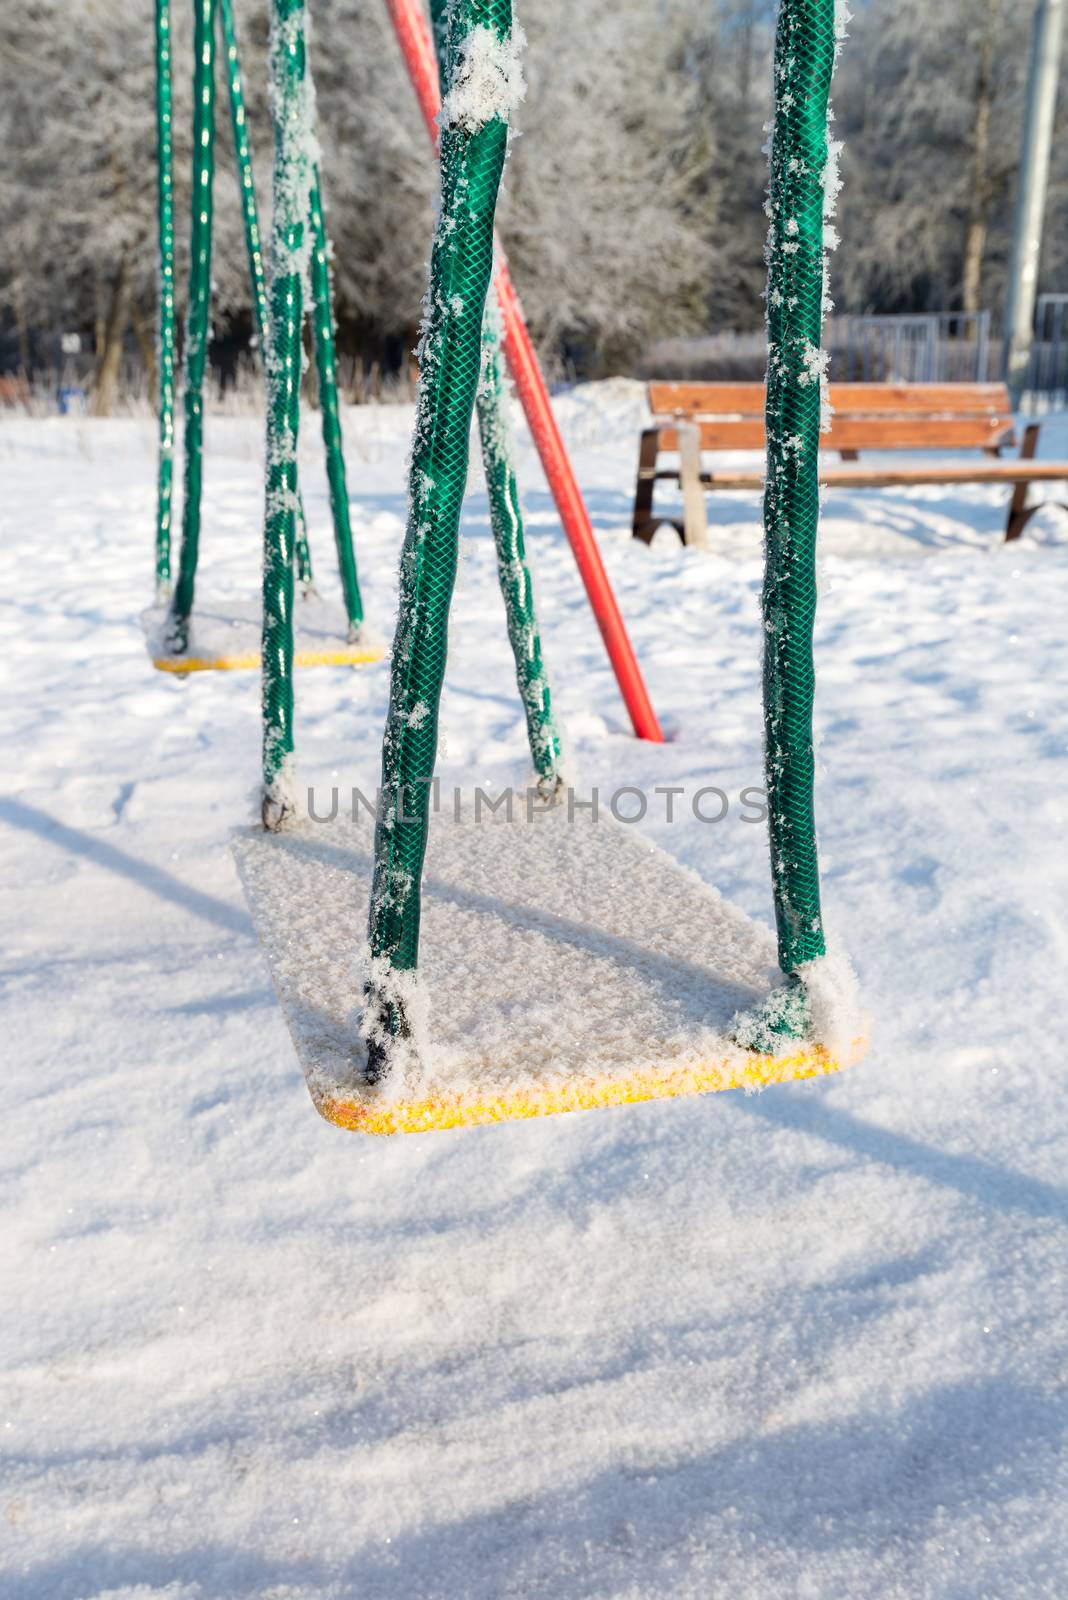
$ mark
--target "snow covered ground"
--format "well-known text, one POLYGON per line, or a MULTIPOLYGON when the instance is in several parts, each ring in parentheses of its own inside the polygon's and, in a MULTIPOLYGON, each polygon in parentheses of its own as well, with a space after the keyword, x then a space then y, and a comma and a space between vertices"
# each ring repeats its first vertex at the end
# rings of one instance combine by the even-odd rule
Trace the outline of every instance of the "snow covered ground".
MULTIPOLYGON (((228 838, 249 813, 258 767, 258 679, 251 673, 172 679, 150 670, 137 621, 150 593, 155 431, 148 421, 6 421, 0 430, 4 785, 0 805, 3 1018, 0 1590, 7 1600, 334 1600, 497 1600, 501 1597, 867 1600, 1034 1600, 1068 1594, 1068 1213, 1065 1049, 1068 515, 1049 509, 1015 548, 999 544, 1004 498, 997 490, 865 492, 828 501, 819 628, 820 813, 828 909, 858 966, 876 1031, 868 1061, 837 1080, 396 1141, 370 1141, 329 1128, 312 1110, 238 889, 228 838)), ((600 787, 716 784, 733 797, 760 778, 757 506, 744 495, 711 502, 716 555, 627 537, 641 391, 610 384, 575 393, 560 408, 612 578, 671 742, 659 748, 634 742, 530 446, 520 453, 548 650, 582 778, 600 787)), ((444 711, 446 783, 525 781, 524 742, 481 492, 471 496, 444 711)), ((382 408, 346 416, 350 487, 369 618, 391 633, 409 410, 382 408)), ((262 438, 255 419, 209 418, 202 593, 244 597, 257 583, 262 438)), ((308 783, 374 790, 388 675, 382 666, 301 675, 297 743, 308 783)), ((655 803, 638 827, 762 919, 771 919, 765 839, 737 805, 715 826, 655 803)), ((335 595, 321 451, 303 438, 304 487, 325 590, 335 595)), ((1048 426, 1047 451, 1068 455, 1068 427, 1048 426)))

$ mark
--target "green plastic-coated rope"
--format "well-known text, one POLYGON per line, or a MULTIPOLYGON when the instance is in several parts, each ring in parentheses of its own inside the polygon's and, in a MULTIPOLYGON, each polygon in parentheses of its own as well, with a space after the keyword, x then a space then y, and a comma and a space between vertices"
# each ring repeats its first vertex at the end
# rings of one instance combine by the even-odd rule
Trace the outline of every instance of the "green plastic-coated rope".
POLYGON ((825 952, 814 814, 813 667, 812 641, 816 601, 815 555, 819 509, 818 456, 825 377, 821 343, 825 286, 824 205, 833 201, 833 180, 828 164, 828 98, 836 51, 834 0, 781 0, 774 55, 775 122, 771 146, 767 310, 769 345, 766 406, 767 474, 764 500, 765 576, 763 596, 765 745, 772 869, 780 964, 786 974, 825 952))
POLYGON ((308 261, 312 167, 310 154, 304 0, 272 0, 270 44, 271 95, 274 130, 273 203, 270 247, 269 320, 266 354, 267 390, 267 464, 264 536, 262 667, 263 767, 263 822, 271 830, 281 827, 296 812, 292 768, 293 738, 293 560, 297 503, 297 446, 299 434, 303 281, 308 261))
POLYGON ((218 0, 221 26, 225 51, 230 110, 252 296, 254 320, 261 350, 264 345, 268 315, 266 274, 254 181, 254 177, 233 4, 233 0, 218 0))
MULTIPOLYGON (((550 685, 543 654, 514 463, 508 405, 500 347, 499 317, 492 290, 487 299, 482 332, 481 374, 476 400, 482 458, 496 549, 499 582, 505 606, 508 634, 515 662, 518 687, 525 714, 529 748, 539 786, 546 795, 554 793, 560 780, 561 737, 553 714, 550 685)), ((451 0, 431 0, 430 10, 440 83, 444 84, 447 76, 446 50, 451 0)))
POLYGON ((174 421, 175 330, 175 246, 173 192, 173 152, 170 0, 156 0, 156 111, 157 145, 158 271, 157 371, 158 375, 158 459, 155 558, 156 599, 161 605, 170 597, 174 421))
POLYGON ((473 93, 464 101, 458 90, 469 79, 476 47, 503 45, 512 36, 511 0, 452 0, 440 152, 441 204, 432 250, 421 354, 421 373, 410 472, 408 521, 401 561, 399 615, 392 656, 390 703, 383 745, 382 779, 369 924, 373 979, 368 997, 369 1081, 377 1081, 390 1071, 393 1040, 406 1034, 409 1026, 395 973, 416 967, 420 924, 420 886, 428 832, 430 795, 437 747, 439 703, 446 661, 448 616, 456 570, 459 519, 467 479, 469 435, 480 372, 483 314, 492 271, 494 210, 507 147, 507 116, 477 109, 473 93))
POLYGON ((507 415, 497 315, 491 296, 487 303, 482 332, 481 373, 476 401, 481 445, 497 559, 498 575, 506 613, 508 634, 513 653, 520 696, 524 708, 531 759, 541 792, 547 797, 556 792, 560 778, 561 740, 553 711, 549 679, 544 661, 532 578, 525 546, 524 530, 507 415))
MULTIPOLYGON (((262 358, 266 360, 268 313, 266 273, 243 88, 233 0, 218 0, 226 62, 228 93, 253 306, 254 321, 262 358)), ((313 581, 312 565, 302 500, 298 505, 295 559, 297 572, 303 586, 310 587, 313 581)))
POLYGON ((199 547, 202 482, 203 426, 203 387, 209 335, 210 313, 214 160, 214 35, 216 0, 195 0, 192 217, 190 278, 186 332, 184 413, 185 420, 182 537, 178 578, 172 602, 167 644, 172 653, 181 654, 188 648, 189 620, 193 603, 199 547))
POLYGON ((311 274, 314 338, 325 457, 339 570, 351 638, 358 634, 364 616, 355 562, 343 450, 337 382, 335 336, 328 241, 325 228, 319 173, 317 167, 313 174, 311 197, 311 221, 312 231, 311 274))

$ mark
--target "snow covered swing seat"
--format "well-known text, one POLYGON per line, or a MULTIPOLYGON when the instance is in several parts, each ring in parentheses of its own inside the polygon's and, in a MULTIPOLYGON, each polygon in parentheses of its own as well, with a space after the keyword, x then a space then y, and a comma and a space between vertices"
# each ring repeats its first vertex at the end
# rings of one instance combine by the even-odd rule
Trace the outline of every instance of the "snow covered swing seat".
POLYGON ((784 1041, 780 1055, 760 1055, 731 1042, 727 1032, 740 1011, 759 1008, 778 975, 774 936, 665 854, 620 824, 559 805, 527 815, 520 799, 510 820, 449 807, 433 818, 423 885, 419 981, 425 1014, 412 1016, 414 1047, 405 1066, 380 1085, 366 1084, 367 1046, 360 1027, 365 973, 358 952, 364 946, 373 855, 372 821, 303 822, 278 834, 251 829, 234 843, 243 888, 313 1101, 325 1119, 370 1134, 408 1133, 503 1121, 816 1076, 850 1064, 861 1052, 859 1039, 836 1056, 824 1045, 784 1041))
MULTIPOLYGON (((168 648, 167 639, 170 612, 167 606, 152 607, 142 613, 141 622, 152 663, 157 670, 180 675, 195 672, 261 668, 262 609, 259 600, 218 602, 200 601, 191 620, 188 648, 180 653, 168 648)), ((386 654, 386 643, 364 623, 355 639, 349 638, 349 623, 343 606, 311 594, 300 598, 294 608, 294 666, 303 668, 321 666, 362 666, 379 662, 386 654)))
MULTIPOLYGON (((510 0, 433 0, 445 94, 440 122, 441 195, 427 298, 377 819, 361 804, 351 818, 320 822, 299 811, 293 730, 291 607, 276 600, 291 579, 295 465, 285 461, 284 495, 267 502, 263 583, 277 643, 263 650, 262 828, 239 835, 234 848, 247 900, 315 1104, 330 1122, 379 1135, 484 1124, 814 1076, 852 1063, 863 1048, 846 961, 826 953, 813 814, 812 657, 821 393, 808 352, 819 349, 821 173, 791 159, 776 127, 778 164, 809 187, 783 214, 811 219, 804 304, 817 307, 810 338, 790 337, 769 388, 764 615, 765 750, 776 938, 626 826, 575 804, 544 658, 505 414, 496 317, 486 302, 494 260, 493 213, 519 79, 510 0), (498 808, 441 804, 433 781, 470 428, 476 410, 501 590, 536 786, 529 797, 498 797, 498 808)), ((574 534, 580 566, 636 729, 644 738, 662 738, 590 529, 574 534)), ((274 102, 281 155, 305 161, 302 53, 274 51, 274 102)), ((276 185, 279 279, 299 306, 300 280, 284 248, 284 224, 303 215, 299 184, 276 185)), ((268 461, 296 434, 300 389, 295 383, 268 413, 268 461)), ((788 316, 800 305, 788 250, 769 303, 788 316)), ((522 314, 505 291, 498 302, 514 333, 522 314)), ((825 67, 833 53, 829 32, 817 52, 825 67)))
MULTIPOLYGON (((287 667, 364 666, 383 659, 386 645, 365 622, 356 562, 343 443, 329 242, 319 172, 312 158, 312 98, 301 35, 300 103, 292 107, 297 137, 305 141, 295 168, 290 150, 276 179, 296 195, 300 213, 284 212, 290 238, 300 238, 299 261, 280 244, 277 205, 272 216, 270 283, 265 267, 233 5, 226 0, 217 9, 226 57, 226 78, 250 280, 252 321, 272 415, 265 469, 266 521, 285 522, 287 534, 267 599, 267 645, 261 601, 194 601, 200 553, 204 457, 204 389, 210 333, 215 133, 215 6, 195 7, 190 252, 184 367, 184 429, 179 442, 184 468, 179 559, 172 592, 172 551, 176 334, 174 191, 170 20, 167 6, 157 7, 157 66, 159 442, 155 555, 156 603, 140 616, 148 651, 155 669, 174 675, 261 668, 262 655, 287 649, 287 667), (315 589, 307 522, 297 467, 305 315, 312 335, 330 509, 343 605, 323 600, 315 589)), ((272 44, 284 38, 283 13, 272 12, 272 44)))

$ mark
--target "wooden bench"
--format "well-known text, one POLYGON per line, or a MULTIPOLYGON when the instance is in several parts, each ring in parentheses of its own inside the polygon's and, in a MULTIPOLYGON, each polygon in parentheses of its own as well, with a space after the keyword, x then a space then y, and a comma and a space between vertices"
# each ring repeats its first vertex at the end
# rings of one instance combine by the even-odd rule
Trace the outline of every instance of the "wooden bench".
MULTIPOLYGON (((1016 539, 1039 506, 1026 504, 1030 483, 1068 480, 1068 462, 1035 461, 1040 424, 1028 424, 1016 455, 1000 460, 1003 450, 1015 450, 1018 443, 1006 387, 989 384, 831 384, 830 396, 834 413, 830 432, 821 437, 820 482, 828 487, 851 489, 975 483, 1003 484, 1012 489, 1005 538, 1016 539), (984 458, 895 465, 858 463, 859 451, 980 451, 984 458), (827 461, 833 451, 845 465, 827 461)), ((664 521, 675 527, 686 543, 708 545, 705 491, 761 489, 763 469, 728 467, 712 471, 702 469, 703 452, 764 450, 764 389, 762 384, 654 382, 649 385, 649 401, 655 424, 642 432, 633 520, 633 536, 648 542, 664 521), (681 482, 684 504, 683 521, 656 514, 653 503, 655 483, 663 478, 681 482), (658 464, 662 452, 678 452, 679 465, 666 468, 658 464)))

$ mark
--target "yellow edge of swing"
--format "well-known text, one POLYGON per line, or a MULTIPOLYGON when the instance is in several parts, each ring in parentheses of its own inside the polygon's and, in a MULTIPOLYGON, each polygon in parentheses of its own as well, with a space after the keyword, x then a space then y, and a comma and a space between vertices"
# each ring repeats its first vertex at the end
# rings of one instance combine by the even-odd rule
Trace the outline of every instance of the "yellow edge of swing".
POLYGON ((857 1038, 842 1059, 833 1056, 821 1045, 811 1045, 785 1056, 757 1055, 730 1058, 692 1067, 637 1070, 625 1075, 486 1097, 441 1097, 377 1104, 311 1091, 317 1109, 326 1120, 347 1130, 376 1135, 408 1134, 504 1122, 740 1088, 753 1089, 776 1083, 827 1075, 856 1064, 866 1051, 867 1039, 857 1038))
MULTIPOLYGON (((258 651, 227 655, 204 657, 152 656, 153 665, 158 670, 182 675, 193 672, 224 670, 259 669, 262 655, 258 651)), ((386 655, 385 645, 351 645, 322 650, 298 649, 294 652, 293 664, 297 668, 339 665, 358 666, 375 663, 386 655)))

